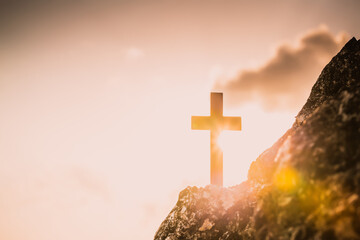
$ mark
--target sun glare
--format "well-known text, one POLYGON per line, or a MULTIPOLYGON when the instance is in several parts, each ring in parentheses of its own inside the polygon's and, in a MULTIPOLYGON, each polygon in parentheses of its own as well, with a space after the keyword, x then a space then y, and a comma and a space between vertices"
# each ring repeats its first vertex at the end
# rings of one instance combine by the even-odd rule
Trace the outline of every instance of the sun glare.
POLYGON ((223 151, 224 149, 225 144, 226 146, 226 138, 223 130, 219 135, 217 139, 217 144, 219 148, 223 151))

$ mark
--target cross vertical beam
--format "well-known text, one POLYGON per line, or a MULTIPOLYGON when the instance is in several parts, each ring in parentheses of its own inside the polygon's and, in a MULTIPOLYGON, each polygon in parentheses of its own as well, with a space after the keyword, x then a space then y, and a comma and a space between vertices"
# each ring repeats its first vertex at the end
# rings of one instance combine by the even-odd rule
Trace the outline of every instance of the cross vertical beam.
POLYGON ((211 93, 210 104, 210 115, 214 117, 221 118, 223 117, 223 93, 213 92, 211 93))
MULTIPOLYGON (((214 185, 223 186, 223 154, 222 150, 218 145, 217 141, 221 131, 218 126, 213 125, 210 131, 210 183, 214 185)), ((220 121, 223 115, 223 93, 218 93, 212 92, 210 95, 210 115, 216 122, 220 121)))
POLYGON ((218 146, 217 142, 220 132, 221 131, 210 131, 210 183, 213 185, 223 186, 223 153, 222 149, 218 146))
POLYGON ((223 152, 219 147, 217 143, 218 137, 222 130, 241 130, 241 117, 223 117, 223 93, 218 93, 212 92, 211 97, 210 116, 192 116, 191 128, 195 130, 210 130, 210 183, 214 185, 223 186, 223 152))

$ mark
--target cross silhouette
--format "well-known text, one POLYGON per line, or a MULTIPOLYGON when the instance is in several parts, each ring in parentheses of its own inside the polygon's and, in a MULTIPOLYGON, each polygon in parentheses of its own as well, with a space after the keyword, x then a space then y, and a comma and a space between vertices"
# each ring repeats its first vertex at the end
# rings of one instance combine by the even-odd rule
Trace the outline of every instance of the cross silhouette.
POLYGON ((217 140, 219 135, 222 130, 241 130, 241 117, 223 117, 223 93, 211 92, 211 99, 210 116, 192 116, 191 121, 191 128, 194 130, 210 130, 210 163, 211 161, 210 170, 210 184, 222 186, 223 184, 223 154, 222 150, 218 147, 217 140))

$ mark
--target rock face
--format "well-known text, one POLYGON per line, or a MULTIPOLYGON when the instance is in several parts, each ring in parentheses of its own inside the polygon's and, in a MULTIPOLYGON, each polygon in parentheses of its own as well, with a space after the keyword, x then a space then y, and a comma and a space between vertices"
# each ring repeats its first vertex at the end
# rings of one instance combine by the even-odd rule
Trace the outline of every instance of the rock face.
MULTIPOLYGON (((225 188, 209 185, 205 188, 189 187, 182 191, 179 195, 179 199, 176 205, 165 220, 161 225, 154 239, 229 239, 224 236, 230 237, 236 228, 246 228, 249 222, 248 220, 253 214, 256 199, 247 183, 242 184, 231 188, 225 188)), ((245 229, 240 235, 248 235, 245 229)))
POLYGON ((200 239, 220 239, 224 240, 247 239, 288 239, 292 240, 311 239, 317 240, 346 239, 360 239, 360 46, 360 42, 353 37, 323 70, 314 86, 306 103, 297 116, 295 124, 274 145, 259 156, 251 165, 246 182, 232 188, 223 188, 208 186, 204 188, 188 187, 180 193, 178 202, 160 227, 155 236, 155 240, 200 239))

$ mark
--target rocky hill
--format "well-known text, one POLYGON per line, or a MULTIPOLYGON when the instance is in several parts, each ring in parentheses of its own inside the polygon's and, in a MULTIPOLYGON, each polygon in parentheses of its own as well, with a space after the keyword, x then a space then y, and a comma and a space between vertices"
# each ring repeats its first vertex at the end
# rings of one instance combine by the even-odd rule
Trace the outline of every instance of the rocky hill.
POLYGON ((155 240, 204 239, 219 239, 223 240, 248 239, 289 239, 293 240, 310 239, 318 240, 347 239, 360 239, 360 76, 360 42, 353 37, 323 70, 315 84, 307 101, 297 116, 294 125, 274 145, 259 156, 252 164, 248 173, 248 180, 236 186, 229 188, 210 186, 204 188, 188 187, 180 193, 178 202, 160 226, 155 236, 155 240))

